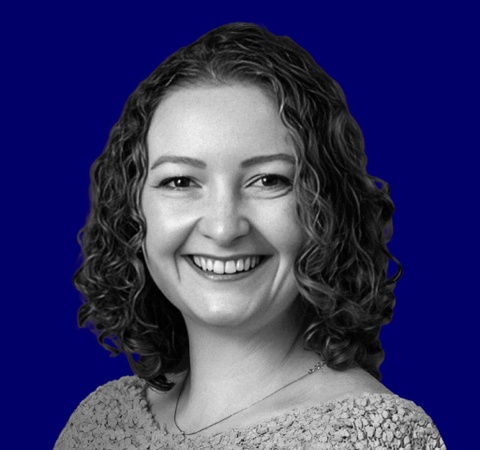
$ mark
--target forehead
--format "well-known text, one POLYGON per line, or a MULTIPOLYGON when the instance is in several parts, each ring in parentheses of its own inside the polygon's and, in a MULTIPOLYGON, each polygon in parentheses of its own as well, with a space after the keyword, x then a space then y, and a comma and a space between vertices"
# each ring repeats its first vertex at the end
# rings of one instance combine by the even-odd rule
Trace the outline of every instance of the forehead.
POLYGON ((216 86, 207 85, 184 87, 171 91, 161 102, 154 114, 147 137, 149 152, 154 154, 181 151, 194 152, 211 151, 224 152, 230 149, 237 151, 292 151, 292 143, 287 129, 281 121, 276 102, 271 95, 259 87, 251 85, 237 84, 216 86))

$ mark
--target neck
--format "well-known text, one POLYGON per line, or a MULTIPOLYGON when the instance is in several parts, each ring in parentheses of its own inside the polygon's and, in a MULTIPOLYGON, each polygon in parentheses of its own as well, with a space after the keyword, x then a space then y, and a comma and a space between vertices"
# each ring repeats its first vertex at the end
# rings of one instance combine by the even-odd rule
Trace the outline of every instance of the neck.
POLYGON ((264 329, 248 335, 241 333, 233 334, 232 330, 218 329, 201 330, 201 332, 192 332, 190 327, 189 331, 190 349, 190 382, 193 389, 197 380, 203 389, 211 384, 218 387, 220 381, 228 380, 232 382, 237 381, 246 386, 249 378, 255 380, 279 371, 287 362, 295 348, 298 340, 298 332, 294 329, 264 329))
POLYGON ((200 428, 232 412, 232 410, 247 406, 306 373, 312 365, 312 361, 318 362, 317 356, 304 350, 299 335, 299 327, 290 320, 272 324, 268 327, 249 332, 218 327, 207 328, 198 326, 186 319, 190 345, 190 371, 184 383, 178 405, 180 422, 190 429, 200 428))

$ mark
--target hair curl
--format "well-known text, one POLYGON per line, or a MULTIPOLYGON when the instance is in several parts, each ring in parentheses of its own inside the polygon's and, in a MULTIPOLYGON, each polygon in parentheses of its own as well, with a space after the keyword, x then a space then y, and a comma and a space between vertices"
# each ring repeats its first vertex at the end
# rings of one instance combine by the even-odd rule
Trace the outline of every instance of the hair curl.
POLYGON ((188 354, 188 337, 182 315, 164 296, 153 281, 146 267, 142 252, 146 228, 140 200, 148 168, 146 137, 153 114, 166 93, 186 85, 248 83, 258 85, 276 97, 280 116, 294 139, 298 160, 294 185, 299 219, 305 228, 306 240, 296 262, 295 273, 299 290, 299 304, 303 313, 305 346, 323 355, 329 367, 340 370, 359 365, 378 378, 383 352, 379 339, 380 328, 391 320, 395 300, 393 290, 402 268, 385 247, 391 235, 391 220, 394 209, 387 184, 367 174, 362 133, 348 110, 342 90, 315 62, 311 56, 289 38, 276 36, 256 25, 238 23, 222 26, 208 33, 192 44, 179 50, 162 63, 130 96, 119 120, 112 129, 106 148, 91 168, 91 212, 79 238, 84 259, 74 278, 74 283, 85 299, 78 312, 79 326, 90 324, 100 343, 115 354, 125 353, 134 372, 158 389, 167 390, 173 385, 167 376, 181 370, 188 354), (387 269, 390 260, 396 262, 397 272, 389 279, 387 269))

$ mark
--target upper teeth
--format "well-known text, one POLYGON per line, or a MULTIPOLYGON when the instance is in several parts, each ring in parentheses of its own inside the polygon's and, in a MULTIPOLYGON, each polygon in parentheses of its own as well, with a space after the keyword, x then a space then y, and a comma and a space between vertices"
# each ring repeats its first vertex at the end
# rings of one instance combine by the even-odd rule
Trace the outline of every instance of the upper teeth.
POLYGON ((259 256, 254 256, 242 258, 236 260, 224 261, 213 259, 197 256, 193 256, 194 263, 205 271, 210 271, 219 274, 231 274, 242 271, 247 271, 254 268, 259 264, 260 258, 259 256))

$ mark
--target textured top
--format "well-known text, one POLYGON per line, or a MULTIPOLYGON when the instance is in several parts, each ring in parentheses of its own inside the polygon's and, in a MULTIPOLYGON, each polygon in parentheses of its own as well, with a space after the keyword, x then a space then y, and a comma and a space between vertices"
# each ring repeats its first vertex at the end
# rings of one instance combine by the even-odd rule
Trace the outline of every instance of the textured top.
POLYGON ((134 376, 127 376, 100 387, 86 398, 73 413, 57 441, 54 450, 97 449, 102 450, 213 449, 362 449, 446 449, 436 427, 422 409, 412 402, 391 394, 364 394, 311 407, 294 410, 256 425, 243 428, 233 429, 212 435, 184 436, 178 433, 171 433, 157 423, 149 409, 145 396, 146 382, 134 376))

